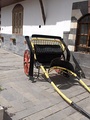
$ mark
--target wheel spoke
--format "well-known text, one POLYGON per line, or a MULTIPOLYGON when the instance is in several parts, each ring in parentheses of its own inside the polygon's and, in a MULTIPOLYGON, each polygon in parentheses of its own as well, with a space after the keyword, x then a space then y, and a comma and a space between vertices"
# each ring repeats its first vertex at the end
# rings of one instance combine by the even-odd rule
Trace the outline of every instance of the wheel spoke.
POLYGON ((26 75, 29 75, 30 61, 30 54, 29 50, 25 50, 24 55, 24 71, 26 75))

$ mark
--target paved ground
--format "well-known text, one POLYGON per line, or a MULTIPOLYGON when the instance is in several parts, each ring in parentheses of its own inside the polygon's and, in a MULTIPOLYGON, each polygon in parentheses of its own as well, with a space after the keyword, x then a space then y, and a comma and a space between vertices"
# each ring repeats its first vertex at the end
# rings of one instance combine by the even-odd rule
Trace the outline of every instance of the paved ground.
MULTIPOLYGON (((0 105, 5 106, 3 107, 7 108, 6 112, 7 112, 9 116, 7 119, 7 120, 11 119, 9 120, 88 120, 88 119, 75 110, 64 101, 47 81, 41 76, 37 79, 36 83, 32 83, 24 73, 23 70, 23 57, 17 55, 10 52, 8 52, 2 49, 0 49, 0 84, 3 90, 0 93, 0 105)), ((70 78, 70 80, 66 80, 62 75, 59 79, 59 76, 55 77, 53 74, 52 79, 54 79, 58 87, 72 100, 84 109, 89 113, 90 113, 90 94, 82 87, 76 82, 72 82, 70 78)), ((90 80, 84 79, 85 83, 89 86, 90 86, 90 80)))

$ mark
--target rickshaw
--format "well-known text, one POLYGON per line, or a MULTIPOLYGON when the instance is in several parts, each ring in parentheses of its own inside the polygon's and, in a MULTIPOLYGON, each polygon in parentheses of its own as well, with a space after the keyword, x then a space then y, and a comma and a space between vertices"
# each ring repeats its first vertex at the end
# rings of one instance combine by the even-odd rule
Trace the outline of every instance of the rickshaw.
POLYGON ((25 73, 33 83, 34 81, 34 68, 35 66, 37 70, 38 68, 38 72, 37 77, 39 77, 40 70, 40 68, 48 81, 53 87, 62 98, 71 106, 78 111, 84 115, 88 118, 90 119, 90 114, 88 113, 80 107, 70 99, 64 94, 63 93, 51 79, 49 76, 49 72, 53 70, 54 69, 58 74, 62 74, 64 76, 68 78, 70 75, 74 76, 81 85, 90 93, 90 88, 79 78, 75 72, 73 65, 70 62, 70 52, 68 48, 62 38, 58 36, 43 35, 33 34, 31 37, 27 36, 25 36, 25 43, 26 43, 28 47, 29 48, 25 50, 24 55, 24 71, 25 73))

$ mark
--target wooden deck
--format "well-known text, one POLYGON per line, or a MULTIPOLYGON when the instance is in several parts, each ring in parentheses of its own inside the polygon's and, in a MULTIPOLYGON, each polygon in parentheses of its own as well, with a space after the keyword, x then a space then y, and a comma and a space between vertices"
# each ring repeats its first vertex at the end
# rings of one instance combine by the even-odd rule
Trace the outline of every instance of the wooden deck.
MULTIPOLYGON (((2 89, 2 90, 0 93, 0 105, 7 109, 5 110, 7 113, 9 117, 8 120, 89 120, 85 116, 81 114, 73 108, 66 103, 58 94, 51 85, 51 84, 47 82, 44 78, 42 74, 40 76, 36 81, 35 83, 32 83, 24 73, 23 68, 23 57, 17 55, 7 51, 0 48, 0 85, 2 89)), ((73 78, 67 79, 62 76, 54 76, 53 74, 52 78, 63 93, 78 105, 80 106, 89 113, 90 113, 90 94, 81 86, 75 81, 74 82, 73 78)), ((90 80, 86 79, 83 79, 84 82, 89 86, 90 86, 90 80)))

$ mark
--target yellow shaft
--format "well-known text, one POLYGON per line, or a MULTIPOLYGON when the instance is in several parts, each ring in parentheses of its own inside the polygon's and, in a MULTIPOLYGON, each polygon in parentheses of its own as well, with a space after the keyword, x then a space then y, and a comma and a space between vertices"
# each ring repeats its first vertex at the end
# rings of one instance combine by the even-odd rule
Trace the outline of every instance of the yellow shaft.
MULTIPOLYGON (((78 82, 90 93, 90 89, 82 80, 77 77, 77 74, 65 68, 61 67, 56 67, 62 69, 62 70, 66 70, 73 75, 73 76, 78 78, 78 82)), ((55 68, 54 66, 53 69, 55 68)))
POLYGON ((47 78, 49 78, 49 75, 48 74, 42 65, 40 66, 46 77, 47 78))
POLYGON ((52 82, 51 83, 51 84, 61 97, 70 104, 73 102, 63 94, 60 90, 61 89, 58 89, 56 85, 52 82))
MULTIPOLYGON (((70 104, 73 102, 63 94, 51 80, 51 84, 60 96, 66 101, 70 104)), ((47 72, 46 72, 43 66, 40 66, 46 77, 48 80, 49 76, 47 72)))
MULTIPOLYGON (((90 89, 80 78, 79 82, 89 93, 90 91, 90 89)), ((72 72, 72 74, 76 77, 78 76, 76 74, 72 72)))
POLYGON ((80 78, 79 82, 89 93, 90 91, 90 89, 80 78))

